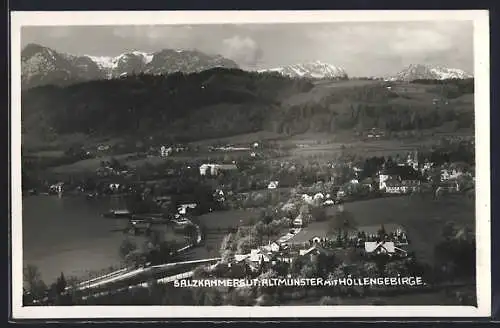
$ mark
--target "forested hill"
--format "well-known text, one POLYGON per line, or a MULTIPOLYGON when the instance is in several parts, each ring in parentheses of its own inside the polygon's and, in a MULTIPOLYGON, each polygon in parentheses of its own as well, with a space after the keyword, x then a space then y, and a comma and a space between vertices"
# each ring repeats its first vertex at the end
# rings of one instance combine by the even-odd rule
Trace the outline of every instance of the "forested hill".
POLYGON ((463 95, 454 95, 457 105, 438 107, 431 99, 444 96, 442 84, 439 89, 432 85, 425 85, 424 99, 391 91, 379 81, 358 84, 348 81, 317 85, 310 81, 284 77, 278 74, 249 72, 236 69, 217 68, 197 73, 188 74, 178 73, 164 76, 158 75, 138 75, 117 79, 86 82, 66 87, 45 86, 24 91, 22 97, 23 133, 31 132, 64 134, 78 132, 87 134, 113 136, 134 135, 172 135, 194 139, 212 138, 263 130, 290 134, 308 131, 323 131, 334 132, 340 129, 376 126, 394 130, 423 128, 437 126, 447 122, 455 122, 456 126, 467 127, 473 125, 473 109, 468 102, 460 100, 463 95))

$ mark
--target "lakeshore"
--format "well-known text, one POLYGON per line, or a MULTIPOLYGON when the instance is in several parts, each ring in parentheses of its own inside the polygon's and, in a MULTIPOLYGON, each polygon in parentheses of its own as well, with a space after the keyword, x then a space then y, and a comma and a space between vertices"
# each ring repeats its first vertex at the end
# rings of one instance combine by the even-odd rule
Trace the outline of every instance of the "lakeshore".
POLYGON ((83 279, 89 277, 91 272, 99 272, 107 268, 120 266, 119 246, 124 237, 121 231, 126 225, 126 220, 114 219, 104 219, 100 214, 106 207, 106 202, 90 201, 77 197, 37 196, 23 197, 23 266, 30 265, 37 266, 44 281, 52 282, 63 272, 67 277, 72 276, 83 279))

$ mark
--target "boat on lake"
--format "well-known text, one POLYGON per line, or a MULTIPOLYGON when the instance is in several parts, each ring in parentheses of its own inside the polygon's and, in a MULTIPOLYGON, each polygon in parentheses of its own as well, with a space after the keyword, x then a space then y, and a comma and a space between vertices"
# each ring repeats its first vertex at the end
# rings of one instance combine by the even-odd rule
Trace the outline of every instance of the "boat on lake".
POLYGON ((110 208, 109 212, 104 213, 103 216, 109 218, 131 218, 132 214, 132 213, 128 208, 126 201, 124 197, 119 195, 114 195, 111 197, 110 204, 110 208))

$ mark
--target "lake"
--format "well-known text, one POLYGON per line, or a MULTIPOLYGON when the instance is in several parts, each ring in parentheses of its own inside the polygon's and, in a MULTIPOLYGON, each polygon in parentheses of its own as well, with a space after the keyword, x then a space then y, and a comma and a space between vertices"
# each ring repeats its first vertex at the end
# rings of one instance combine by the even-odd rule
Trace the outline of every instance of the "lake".
POLYGON ((120 265, 119 248, 124 236, 120 230, 126 226, 128 220, 118 219, 107 219, 100 216, 103 212, 109 210, 109 200, 88 200, 82 197, 30 196, 23 198, 23 266, 30 264, 38 267, 44 281, 48 284, 52 283, 62 272, 67 276, 88 277, 90 271, 99 271, 114 266, 120 265))

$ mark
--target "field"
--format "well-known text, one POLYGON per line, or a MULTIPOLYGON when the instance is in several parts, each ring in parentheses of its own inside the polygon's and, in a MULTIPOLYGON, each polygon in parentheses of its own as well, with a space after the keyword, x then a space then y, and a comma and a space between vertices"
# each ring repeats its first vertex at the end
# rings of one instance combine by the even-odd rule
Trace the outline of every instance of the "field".
POLYGON ((363 154, 369 156, 386 156, 393 155, 397 153, 412 151, 417 147, 422 145, 423 141, 407 142, 399 140, 381 140, 365 142, 361 141, 356 141, 349 143, 338 143, 340 142, 326 144, 312 145, 307 143, 307 139, 298 141, 298 143, 305 146, 293 149, 291 151, 290 158, 297 158, 315 156, 333 156, 337 154, 340 154, 342 146, 346 147, 346 151, 353 152, 357 154, 363 154))
MULTIPOLYGON (((239 146, 249 146, 255 142, 271 141, 276 148, 286 149, 290 152, 285 159, 296 159, 300 160, 306 157, 331 157, 339 154, 341 146, 345 146, 347 150, 356 153, 374 156, 386 156, 413 150, 417 147, 434 142, 438 138, 446 136, 474 136, 473 129, 461 131, 456 131, 455 121, 451 121, 446 124, 426 130, 387 133, 387 139, 375 140, 366 140, 350 130, 338 130, 333 133, 320 133, 308 132, 297 135, 288 135, 264 130, 214 139, 207 139, 191 142, 190 145, 202 147, 217 144, 233 144, 239 146)), ((474 99, 473 94, 465 94, 453 99, 447 99, 444 103, 434 104, 435 99, 441 101, 442 96, 437 90, 435 85, 419 85, 404 83, 395 83, 391 90, 402 97, 388 99, 388 105, 419 108, 452 108, 457 111, 467 111, 474 110, 474 99)), ((23 136, 23 153, 27 155, 34 155, 42 157, 61 157, 68 147, 75 144, 82 144, 87 147, 94 147, 99 144, 106 144, 111 146, 124 141, 142 141, 140 140, 130 140, 130 136, 121 138, 102 138, 98 139, 80 134, 73 134, 54 137, 48 140, 27 134, 23 136)), ((320 102, 330 95, 341 94, 345 91, 347 95, 343 102, 331 106, 340 106, 338 110, 342 112, 351 100, 348 95, 357 87, 387 84, 381 81, 351 80, 349 81, 318 81, 312 89, 306 92, 289 95, 281 100, 282 106, 308 104, 320 102)), ((100 158, 84 160, 72 164, 54 167, 53 171, 57 173, 72 173, 84 171, 94 171, 99 165, 102 160, 109 159, 110 155, 100 158)), ((148 163, 154 165, 161 163, 164 159, 157 157, 151 157, 135 159, 125 159, 129 154, 121 154, 117 153, 113 156, 134 167, 148 163)), ((179 154, 171 157, 172 160, 181 161, 210 158, 221 153, 210 153, 203 149, 198 152, 191 152, 179 154)), ((237 153, 229 152, 225 154, 241 156, 237 153)))
POLYGON ((362 154, 368 156, 392 156, 414 150, 425 145, 432 145, 437 141, 437 137, 462 137, 473 136, 473 131, 463 130, 454 133, 423 131, 424 136, 420 138, 415 137, 403 138, 396 138, 373 140, 363 140, 359 137, 347 134, 305 134, 296 136, 278 141, 278 144, 284 147, 292 147, 288 158, 292 159, 297 158, 334 156, 341 153, 342 146, 346 147, 344 151, 355 154, 362 154))
POLYGON ((113 157, 118 160, 122 160, 130 156, 135 154, 131 153, 127 154, 123 154, 114 156, 105 156, 87 159, 76 162, 71 164, 63 165, 52 168, 53 173, 67 173, 88 172, 95 172, 96 169, 99 168, 102 161, 109 161, 113 157))
POLYGON ((282 137, 280 134, 266 131, 261 131, 253 133, 243 134, 228 137, 212 139, 207 139, 190 143, 191 145, 198 146, 205 146, 215 144, 222 144, 220 145, 229 144, 236 144, 234 145, 246 144, 250 145, 254 142, 276 139, 282 137))
POLYGON ((307 92, 301 93, 296 94, 288 98, 283 100, 283 103, 290 106, 319 101, 330 94, 334 88, 333 92, 337 92, 340 90, 372 85, 382 84, 383 82, 379 81, 361 80, 347 80, 345 81, 318 81, 313 89, 307 92))
MULTIPOLYGON (((433 200, 430 198, 424 199, 418 196, 409 197, 405 196, 401 197, 375 199, 344 204, 344 209, 353 214, 356 225, 360 226, 371 225, 378 225, 384 223, 394 223, 403 226, 406 231, 411 242, 411 250, 416 252, 416 255, 419 260, 432 263, 434 258, 434 246, 442 240, 442 229, 447 222, 452 222, 475 227, 475 207, 473 201, 469 200, 462 196, 456 196, 447 196, 437 200, 433 200)), ((329 214, 332 214, 335 208, 329 208, 329 214)))
MULTIPOLYGON (((356 226, 374 226, 393 223, 402 226, 406 231, 411 241, 411 250, 416 252, 416 256, 419 260, 431 263, 434 257, 434 246, 441 241, 441 235, 442 229, 447 222, 463 224, 474 227, 475 217, 474 203, 462 196, 449 196, 436 200, 428 198, 402 196, 396 197, 367 200, 344 204, 345 210, 353 214, 356 226)), ((216 255, 222 239, 227 233, 227 228, 248 224, 259 212, 255 210, 234 210, 206 214, 198 217, 198 221, 206 228, 206 241, 204 246, 191 251, 189 257, 195 259, 216 255)), ((296 235, 293 240, 297 242, 306 242, 314 236, 324 236, 328 230, 328 221, 324 222, 313 222, 296 235)), ((327 212, 330 216, 337 211, 336 207, 327 208, 327 212)))
MULTIPOLYGON (((432 263, 434 256, 434 246, 442 240, 441 233, 444 226, 449 221, 474 227, 475 217, 475 210, 473 202, 462 196, 447 196, 435 201, 430 198, 424 199, 418 196, 409 197, 403 196, 368 200, 344 204, 344 209, 353 215, 355 226, 373 226, 395 224, 402 226, 406 231, 411 242, 409 250, 415 251, 418 259, 424 262, 432 263)), ((294 242, 299 243, 306 242, 316 236, 323 237, 327 235, 329 223, 325 222, 313 222, 306 227, 293 238, 294 242)), ((331 207, 327 209, 328 215, 335 215, 337 207, 331 207)))
MULTIPOLYGON (((300 159, 310 157, 333 157, 339 154, 343 145, 346 151, 356 154, 363 154, 369 156, 392 156, 410 151, 420 146, 429 145, 436 142, 436 138, 443 137, 470 137, 475 132, 468 130, 459 131, 452 133, 442 132, 437 131, 421 131, 422 137, 395 138, 375 140, 363 140, 359 137, 354 136, 352 132, 346 132, 333 134, 323 133, 310 133, 291 136, 286 136, 264 132, 260 133, 238 135, 226 138, 201 141, 192 145, 206 146, 216 142, 240 145, 249 145, 256 141, 273 140, 277 148, 283 147, 289 150, 289 154, 282 159, 300 159)), ((146 164, 157 165, 163 163, 164 159, 157 156, 146 157, 137 159, 126 159, 135 153, 126 154, 109 155, 80 161, 70 164, 58 166, 51 169, 54 173, 94 172, 100 165, 101 161, 108 160, 114 157, 132 168, 146 164)), ((211 158, 226 155, 238 158, 238 156, 248 156, 249 151, 223 152, 210 152, 204 150, 197 152, 187 152, 169 157, 169 160, 180 161, 188 161, 211 158)), ((29 154, 48 157, 62 157, 62 150, 41 150, 29 154)))

